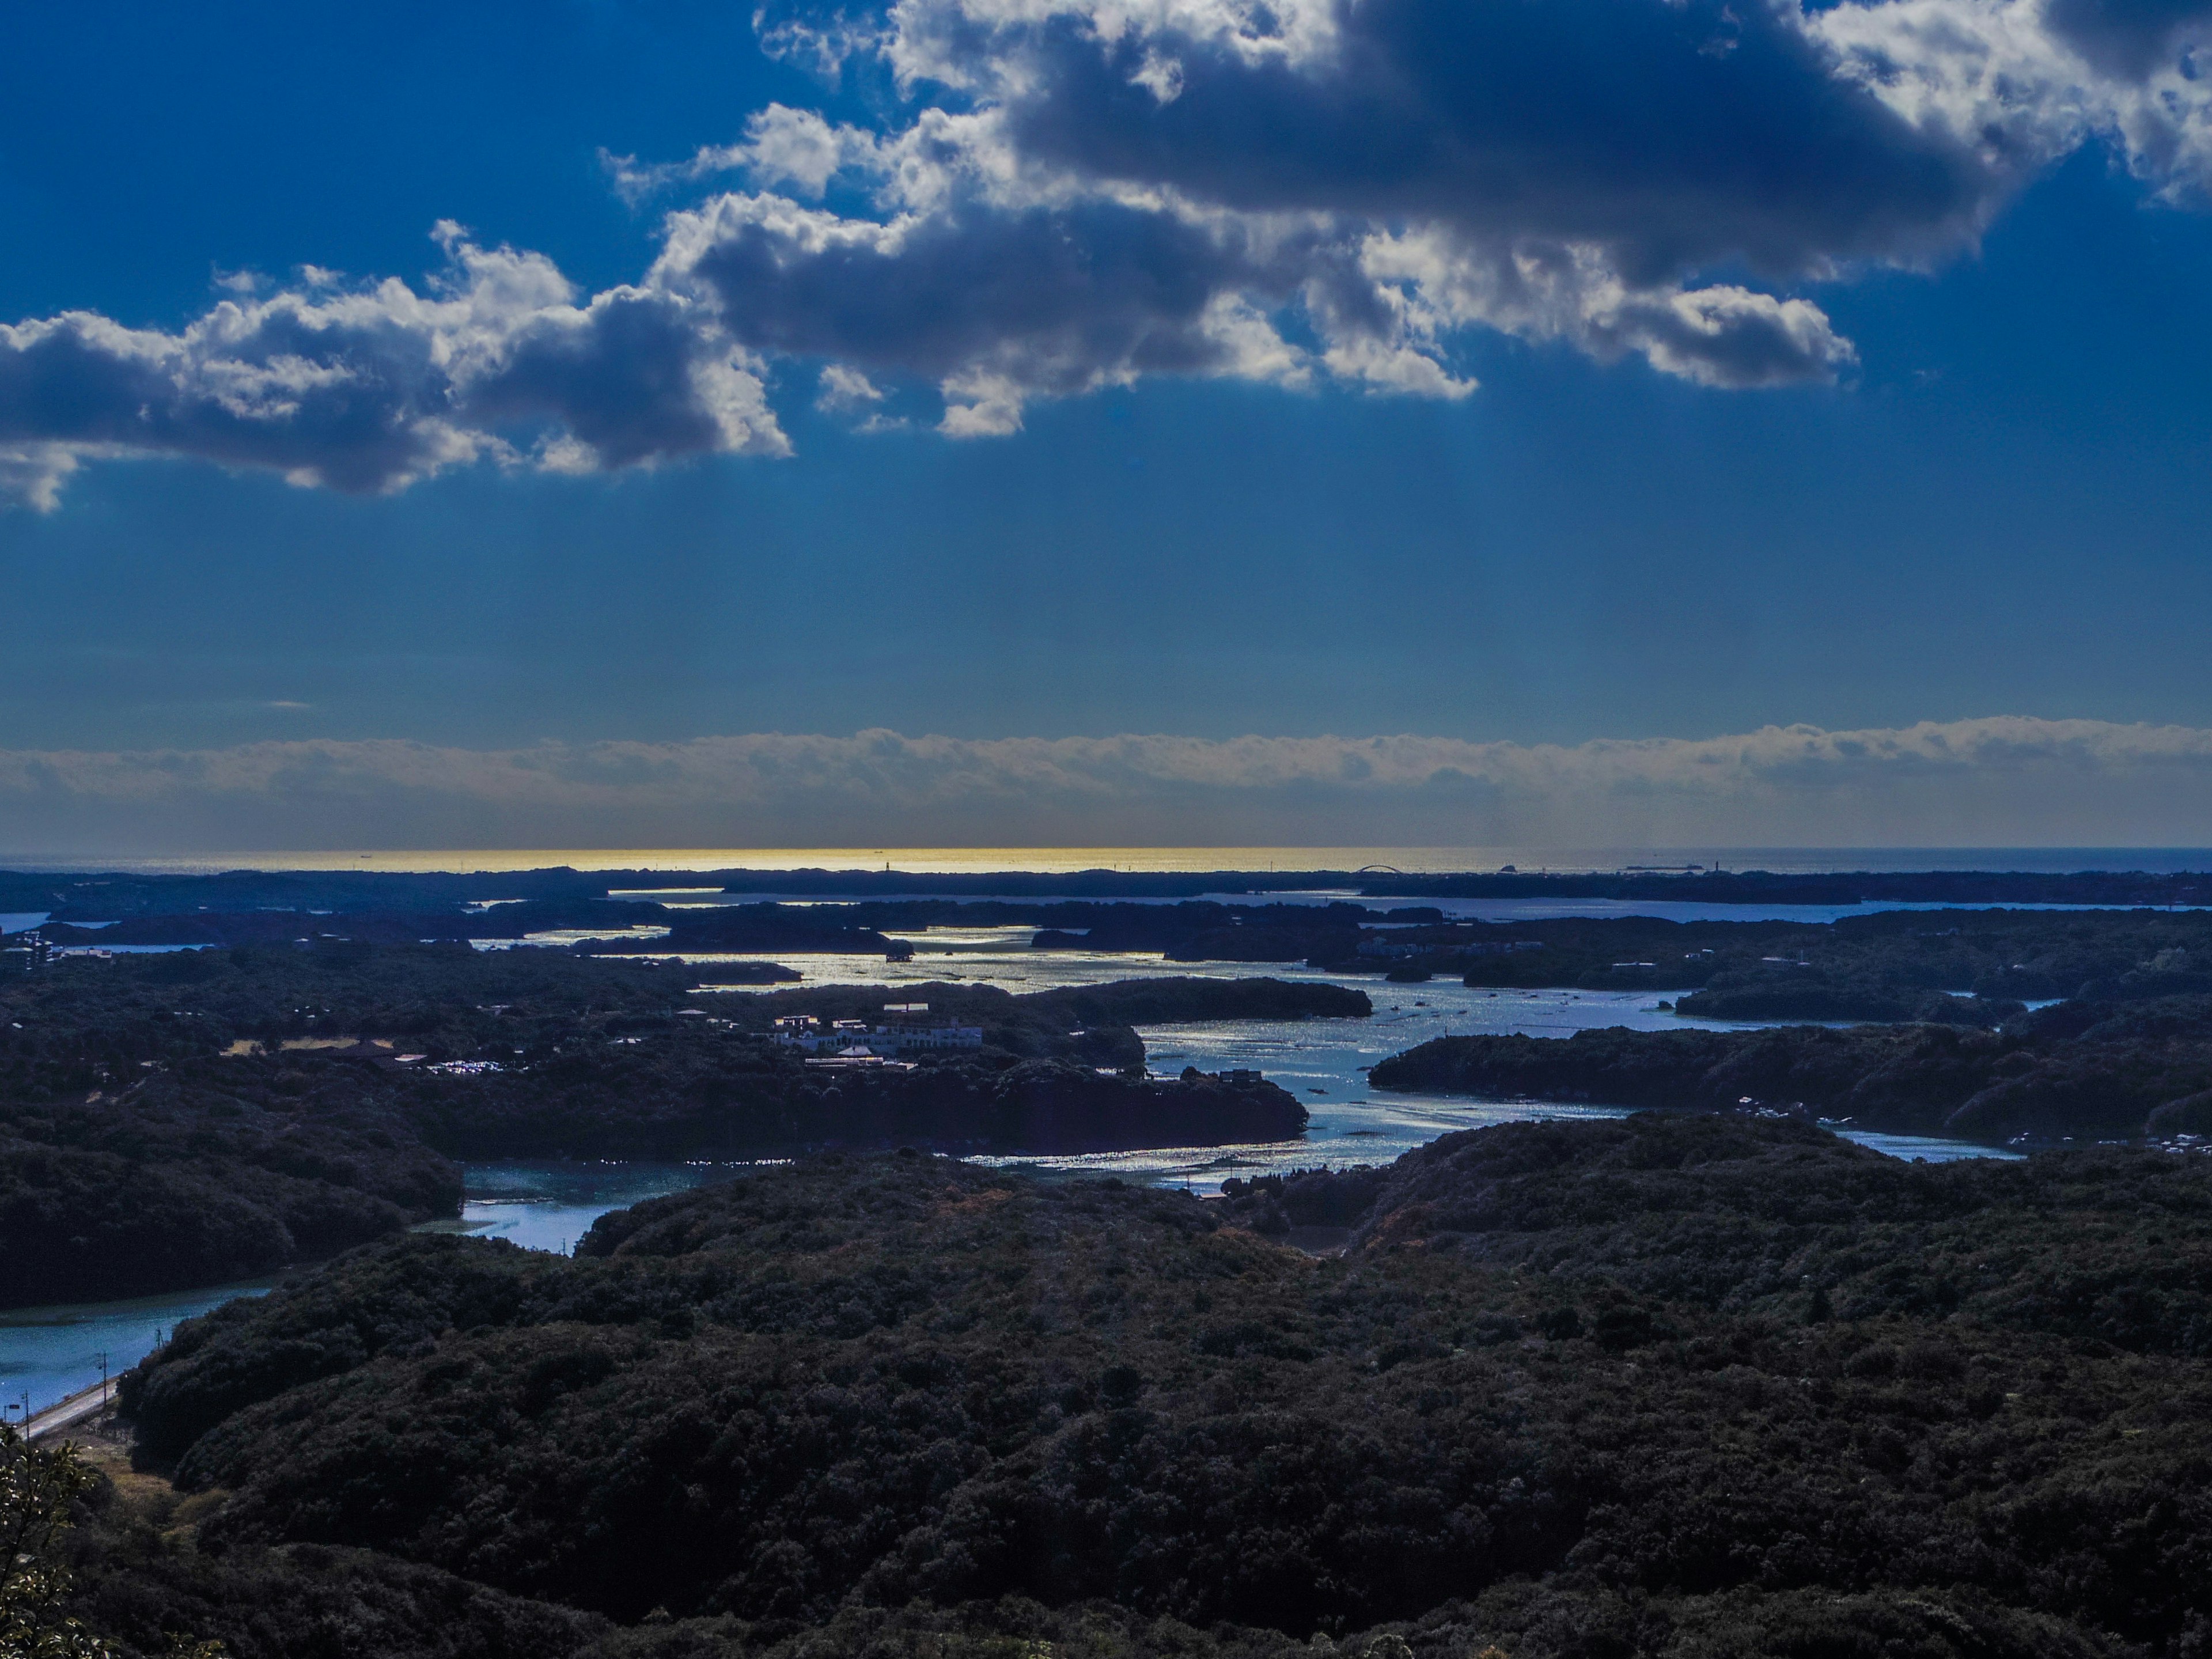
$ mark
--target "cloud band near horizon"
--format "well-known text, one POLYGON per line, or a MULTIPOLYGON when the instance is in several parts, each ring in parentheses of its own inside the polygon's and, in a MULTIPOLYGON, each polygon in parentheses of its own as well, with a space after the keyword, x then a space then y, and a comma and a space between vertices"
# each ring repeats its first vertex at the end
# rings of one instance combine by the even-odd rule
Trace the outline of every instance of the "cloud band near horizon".
POLYGON ((617 741, 480 751, 397 740, 271 742, 201 751, 0 751, 0 857, 118 855, 379 848, 1202 845, 2212 845, 2212 728, 2002 717, 1846 732, 1797 726, 1698 739, 1598 740, 1569 747, 1414 736, 1206 738, 1159 735, 979 740, 868 731, 850 737, 759 734, 660 743, 617 741))

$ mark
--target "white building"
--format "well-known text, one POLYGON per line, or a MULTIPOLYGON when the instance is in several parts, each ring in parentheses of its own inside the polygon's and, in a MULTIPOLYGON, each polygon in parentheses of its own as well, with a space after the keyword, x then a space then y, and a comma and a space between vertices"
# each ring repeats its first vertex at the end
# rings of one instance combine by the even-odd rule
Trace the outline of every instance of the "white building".
POLYGON ((863 1020, 841 1020, 827 1024, 813 1016, 787 1016, 775 1020, 775 1041, 809 1053, 839 1054, 860 1047, 875 1057, 913 1052, 981 1048, 982 1029, 927 1018, 927 1004, 886 1004, 884 1021, 874 1024, 863 1020))

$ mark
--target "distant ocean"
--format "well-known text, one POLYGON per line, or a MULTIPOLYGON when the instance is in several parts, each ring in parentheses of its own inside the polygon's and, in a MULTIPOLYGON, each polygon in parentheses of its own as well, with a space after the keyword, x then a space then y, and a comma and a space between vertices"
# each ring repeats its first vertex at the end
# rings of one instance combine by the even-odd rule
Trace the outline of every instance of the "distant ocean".
POLYGON ((1102 868, 1130 872, 1353 872, 1376 866, 1407 874, 1516 870, 1522 872, 1587 873, 1688 866, 1792 874, 1970 870, 2061 873, 2081 871, 2163 872, 2212 869, 2212 848, 1859 848, 1224 847, 398 849, 198 853, 155 856, 60 852, 0 854, 0 868, 193 874, 234 869, 466 873, 508 872, 565 866, 586 871, 886 870, 912 873, 1069 872, 1102 868))

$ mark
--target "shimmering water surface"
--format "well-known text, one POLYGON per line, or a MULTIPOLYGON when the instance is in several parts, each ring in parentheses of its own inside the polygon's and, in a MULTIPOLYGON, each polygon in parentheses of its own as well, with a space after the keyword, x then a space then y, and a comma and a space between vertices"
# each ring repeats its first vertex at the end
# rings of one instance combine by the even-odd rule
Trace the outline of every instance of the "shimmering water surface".
MULTIPOLYGON (((1443 1133, 1512 1121, 1626 1116, 1629 1107, 1468 1099, 1463 1097, 1370 1090, 1365 1073, 1382 1059, 1440 1036, 1480 1034, 1565 1036, 1584 1029, 1742 1029, 1730 1023, 1685 1019, 1659 1007, 1655 994, 1547 990, 1482 990, 1449 981, 1415 986, 1366 985, 1376 1011, 1369 1019, 1201 1023, 1140 1027, 1152 1070, 1169 1074, 1191 1065, 1204 1072, 1250 1066, 1298 1096, 1309 1111, 1310 1125, 1301 1140, 1223 1148, 1159 1149, 1073 1158, 1021 1158, 979 1160, 1060 1170, 1093 1170, 1218 1193, 1223 1178, 1292 1169, 1387 1163, 1443 1133)), ((1845 1128, 1841 1133, 1894 1156, 1942 1161, 1962 1157, 2017 1156, 1965 1142, 1904 1136, 1875 1136, 1845 1128)))
POLYGON ((203 1314, 238 1297, 264 1294, 277 1281, 266 1279, 136 1300, 21 1309, 0 1312, 0 1402, 8 1406, 7 1420, 21 1420, 26 1394, 33 1411, 41 1410, 64 1396, 100 1381, 104 1352, 109 1376, 119 1375, 153 1352, 180 1321, 203 1314))
MULTIPOLYGON (((1139 1027, 1155 1072, 1253 1067, 1298 1097, 1310 1115, 1307 1133, 1299 1139, 1215 1147, 1168 1147, 1092 1154, 977 1157, 975 1163, 1067 1175, 1094 1173, 1216 1194, 1225 1178, 1299 1169, 1386 1164, 1444 1133, 1510 1121, 1626 1117, 1632 1108, 1499 1100, 1370 1090, 1365 1072, 1382 1059, 1437 1036, 1486 1032, 1554 1036, 1617 1024, 1645 1030, 1687 1024, 1723 1030, 1719 1023, 1678 1020, 1658 1009, 1651 994, 1474 990, 1451 985, 1401 988, 1433 994, 1378 1000, 1372 1019, 1200 1023, 1139 1027)), ((750 1164, 504 1164, 467 1166, 469 1196, 461 1222, 440 1225, 512 1239, 529 1248, 568 1251, 599 1215, 646 1198, 726 1179, 750 1164)), ((1844 1129, 1844 1136, 1899 1158, 2016 1158, 2018 1154, 1961 1141, 1844 1129)))
POLYGON ((656 1197, 691 1189, 752 1165, 601 1162, 578 1164, 496 1163, 464 1165, 465 1197, 459 1221, 433 1224, 427 1231, 455 1231, 509 1240, 524 1248, 569 1254, 599 1216, 656 1197))
MULTIPOLYGON (((1626 1108, 1498 1102, 1370 1091, 1364 1068, 1430 1038, 1448 1034, 1500 1033, 1559 1036, 1593 1027, 1727 1029, 1721 1023, 1686 1020, 1659 1008, 1654 993, 1472 989, 1449 980, 1409 987, 1361 981, 1376 1006, 1372 1018, 1172 1024, 1140 1028, 1155 1072, 1252 1066, 1300 1097, 1312 1121, 1299 1141, 1218 1148, 1173 1148, 1085 1156, 979 1159, 1060 1173, 1106 1173, 1215 1193, 1225 1177, 1297 1168, 1386 1163, 1444 1133, 1510 1121, 1625 1116, 1626 1108)), ((730 1176, 743 1164, 479 1164, 465 1167, 467 1193, 462 1218, 434 1227, 508 1239, 525 1248, 567 1252, 605 1212, 730 1176)), ((891 965, 875 957, 795 957, 808 982, 906 985, 953 977, 1022 993, 1162 974, 1325 981, 1331 976, 1296 966, 1170 963, 1158 957, 1031 951, 1025 928, 940 930, 916 937, 917 961, 891 965)), ((135 1301, 0 1312, 0 1400, 19 1402, 27 1391, 35 1409, 98 1380, 102 1351, 114 1373, 137 1363, 174 1324, 239 1296, 265 1292, 267 1280, 135 1301)), ((2009 1155, 1962 1143, 1854 1133, 1852 1137, 1892 1155, 1935 1159, 2009 1155)), ((712 986, 715 961, 753 958, 692 957, 702 987, 712 986)))
MULTIPOLYGON (((940 929, 905 936, 916 952, 912 962, 889 963, 880 955, 792 955, 781 963, 800 975, 799 986, 879 984, 896 988, 941 981, 994 986, 1018 994, 1148 977, 1253 978, 1352 984, 1368 989, 1380 1003, 1421 997, 1443 1005, 1456 994, 1478 1002, 1488 994, 1468 991, 1454 981, 1436 981, 1418 988, 1391 988, 1376 977, 1328 972, 1295 963, 1170 961, 1158 952, 1096 953, 1032 950, 1027 942, 1037 930, 1026 927, 940 929)), ((693 970, 702 992, 750 992, 776 989, 717 978, 717 966, 763 962, 768 953, 672 953, 693 970)), ((1620 1010, 1653 1004, 1658 994, 1546 991, 1500 991, 1499 997, 1604 1000, 1620 1010)), ((1469 1025, 1468 1030, 1518 1030, 1518 1025, 1469 1025)), ((1657 1017, 1675 1024, 1671 1014, 1657 1017)))
MULTIPOLYGON (((799 973, 805 986, 867 984, 908 986, 936 980, 994 986, 1019 994, 1164 975, 1186 975, 1222 978, 1270 975, 1279 977, 1321 978, 1307 970, 1245 964, 1170 963, 1158 953, 1104 954, 1032 950, 1028 943, 1037 929, 1023 927, 933 929, 907 937, 917 953, 911 963, 887 963, 881 955, 793 955, 782 963, 799 973)), ((763 954, 684 954, 702 988, 716 988, 716 965, 762 960, 763 954)), ((748 992, 759 987, 725 986, 748 992)))

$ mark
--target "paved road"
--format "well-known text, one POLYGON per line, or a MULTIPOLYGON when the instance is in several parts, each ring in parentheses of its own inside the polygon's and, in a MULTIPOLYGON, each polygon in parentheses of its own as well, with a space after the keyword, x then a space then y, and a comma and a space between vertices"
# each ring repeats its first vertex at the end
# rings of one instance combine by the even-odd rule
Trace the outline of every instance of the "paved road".
POLYGON ((104 1408, 114 1395, 114 1378, 78 1392, 36 1413, 30 1419, 27 1438, 34 1442, 77 1424, 104 1408))

